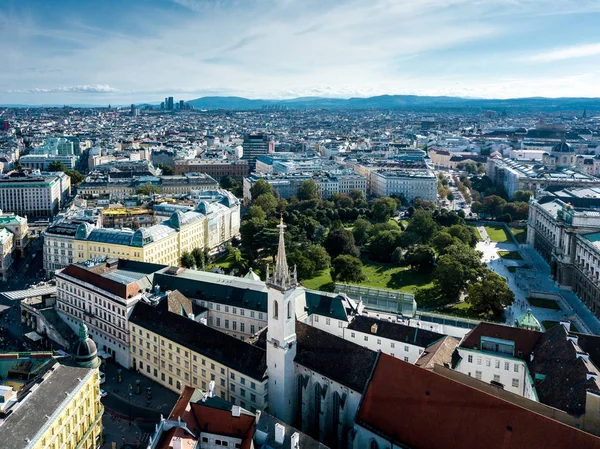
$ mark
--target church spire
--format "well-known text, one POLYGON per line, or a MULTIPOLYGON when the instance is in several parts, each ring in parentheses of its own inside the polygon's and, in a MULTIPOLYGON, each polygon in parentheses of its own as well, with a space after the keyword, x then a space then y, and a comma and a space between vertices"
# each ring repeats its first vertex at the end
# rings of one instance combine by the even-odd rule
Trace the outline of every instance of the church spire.
POLYGON ((287 290, 295 286, 295 279, 290 276, 285 249, 284 229, 286 228, 283 222, 283 218, 282 217, 280 223, 277 227, 279 228, 279 239, 278 250, 275 262, 275 266, 272 277, 269 279, 267 274, 267 282, 273 286, 281 290, 287 290))

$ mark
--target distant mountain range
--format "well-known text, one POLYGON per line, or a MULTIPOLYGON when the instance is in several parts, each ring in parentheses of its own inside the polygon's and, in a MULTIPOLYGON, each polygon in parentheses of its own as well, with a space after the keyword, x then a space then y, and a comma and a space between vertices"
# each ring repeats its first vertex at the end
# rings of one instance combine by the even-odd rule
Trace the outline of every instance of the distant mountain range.
MULTIPOLYGON (((589 113, 600 114, 600 98, 550 98, 540 97, 505 99, 487 99, 441 96, 395 95, 381 95, 371 97, 342 99, 342 98, 302 97, 282 100, 252 99, 233 96, 209 96, 199 98, 186 102, 198 109, 217 110, 254 110, 266 108, 311 109, 398 109, 418 111, 442 111, 446 110, 463 111, 480 111, 487 110, 504 111, 517 110, 525 112, 545 111, 568 112, 581 114, 585 108, 589 113)), ((94 105, 72 104, 67 106, 83 108, 107 107, 105 105, 94 105)), ((30 108, 37 106, 25 105, 4 105, 2 106, 30 108)), ((157 104, 147 103, 139 103, 138 107, 148 106, 157 107, 157 104)), ((38 105, 38 107, 61 107, 64 105, 38 105)), ((112 105, 129 108, 130 104, 121 105, 112 105)))
POLYGON ((390 109, 423 110, 450 109, 458 110, 469 109, 512 110, 510 109, 533 110, 576 111, 580 113, 585 109, 600 111, 600 98, 544 98, 540 97, 505 99, 484 99, 441 96, 393 95, 382 95, 372 97, 343 99, 315 97, 304 97, 282 100, 272 100, 250 99, 239 97, 203 97, 187 102, 198 109, 207 109, 211 110, 220 109, 246 110, 259 109, 267 107, 283 107, 293 109, 390 109))

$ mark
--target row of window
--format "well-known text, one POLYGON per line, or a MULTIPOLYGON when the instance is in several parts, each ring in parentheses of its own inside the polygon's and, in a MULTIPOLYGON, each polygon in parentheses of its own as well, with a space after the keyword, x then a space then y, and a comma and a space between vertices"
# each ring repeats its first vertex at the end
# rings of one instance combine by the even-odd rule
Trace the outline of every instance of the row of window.
MULTIPOLYGON (((512 387, 517 388, 519 388, 519 383, 520 383, 518 378, 512 378, 512 387)), ((476 379, 481 380, 482 380, 482 372, 480 371, 475 371, 475 375, 476 379)), ((493 377, 493 381, 500 383, 500 375, 494 374, 493 377)))
MULTIPOLYGON (((214 304, 208 301, 200 301, 200 305, 209 309, 213 309, 217 311, 221 311, 223 307, 225 313, 230 313, 235 315, 239 313, 240 316, 246 316, 246 310, 242 308, 231 307, 226 305, 224 306, 218 303, 214 304)), ((255 318, 256 314, 254 310, 249 310, 250 318, 255 318)), ((258 312, 258 319, 263 321, 264 317, 262 312, 258 312)))
MULTIPOLYGON (((501 365, 500 360, 494 360, 494 369, 500 369, 501 365)), ((506 361, 504 363, 504 370, 509 371, 510 369, 510 362, 506 361)), ((491 367, 491 358, 485 358, 485 366, 491 367)), ((519 372, 519 364, 514 362, 513 367, 514 372, 519 372)), ((477 356, 476 361, 478 365, 482 365, 482 361, 483 361, 481 356, 477 356)), ((468 355, 468 363, 473 363, 474 357, 473 355, 468 355)))

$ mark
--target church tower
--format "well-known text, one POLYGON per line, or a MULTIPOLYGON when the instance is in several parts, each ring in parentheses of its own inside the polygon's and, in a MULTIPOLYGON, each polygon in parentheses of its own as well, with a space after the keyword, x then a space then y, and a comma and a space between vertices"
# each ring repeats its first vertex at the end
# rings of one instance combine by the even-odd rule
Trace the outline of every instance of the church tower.
POLYGON ((267 267, 268 307, 267 355, 269 398, 268 412, 286 423, 291 424, 295 416, 295 380, 294 361, 296 354, 296 343, 295 324, 296 320, 295 305, 297 296, 305 294, 304 289, 297 288, 296 269, 290 274, 287 263, 285 249, 284 232, 285 226, 282 219, 279 225, 279 243, 275 266, 271 277, 267 267))

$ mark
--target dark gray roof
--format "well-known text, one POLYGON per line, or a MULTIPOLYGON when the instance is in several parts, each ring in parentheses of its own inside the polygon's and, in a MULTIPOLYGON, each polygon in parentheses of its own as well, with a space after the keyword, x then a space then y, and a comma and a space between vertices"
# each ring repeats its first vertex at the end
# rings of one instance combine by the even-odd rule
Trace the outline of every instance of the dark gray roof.
POLYGON ((252 378, 261 381, 266 377, 266 354, 264 350, 176 313, 168 312, 167 301, 162 301, 159 305, 154 306, 141 302, 137 303, 130 318, 131 323, 140 326, 231 368, 252 378))
POLYGON ((14 412, 10 414, 0 429, 2 433, 2 449, 23 449, 29 447, 27 439, 33 443, 37 433, 45 426, 48 420, 45 416, 52 416, 63 404, 68 402, 73 398, 66 396, 83 384, 86 376, 92 373, 93 369, 68 366, 57 364, 52 373, 40 383, 38 389, 29 393, 29 395, 14 412))
POLYGON ((273 416, 265 412, 261 412, 259 417, 257 418, 254 437, 255 447, 259 449, 274 448, 272 449, 283 448, 290 448, 291 441, 291 437, 296 431, 299 435, 299 447, 302 449, 329 449, 323 444, 291 426, 284 423, 273 416), (275 443, 275 424, 279 423, 285 427, 285 432, 284 441, 282 445, 275 443), (262 437, 267 434, 266 440, 262 437))
POLYGON ((373 351, 316 328, 297 321, 296 326, 296 332, 298 343, 295 361, 302 365, 360 393, 364 391, 377 358, 377 353, 373 351))
POLYGON ((444 337, 445 335, 415 327, 408 326, 387 321, 364 316, 358 316, 349 324, 348 329, 370 334, 374 336, 411 344, 425 348, 444 337), (377 332, 372 334, 372 326, 377 323, 377 332))

